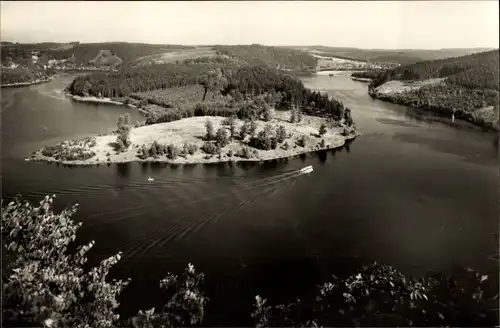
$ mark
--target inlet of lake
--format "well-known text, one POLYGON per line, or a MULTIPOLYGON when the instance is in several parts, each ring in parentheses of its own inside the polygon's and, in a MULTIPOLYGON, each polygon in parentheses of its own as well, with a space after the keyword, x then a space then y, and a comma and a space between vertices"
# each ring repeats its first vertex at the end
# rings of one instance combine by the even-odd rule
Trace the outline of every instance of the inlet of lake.
POLYGON ((205 273, 204 291, 211 300, 207 305, 205 325, 247 326, 252 324, 251 313, 255 295, 267 296, 272 302, 293 301, 333 275, 355 273, 356 268, 374 261, 392 265, 407 274, 422 275, 429 271, 451 272, 459 266, 490 272, 492 279, 498 280, 498 263, 489 257, 498 251, 498 170, 497 151, 492 135, 464 123, 443 119, 405 107, 371 99, 367 94, 367 85, 344 76, 316 76, 303 79, 305 86, 333 95, 350 108, 361 136, 341 149, 310 154, 285 161, 241 165, 228 164, 179 166, 135 163, 94 167, 66 167, 61 165, 25 162, 25 158, 38 148, 65 140, 108 132, 114 128, 119 115, 129 113, 134 121, 143 120, 142 114, 129 107, 75 102, 63 96, 62 89, 73 80, 71 75, 62 74, 51 82, 30 87, 1 89, 2 162, 2 198, 9 199, 18 194, 31 201, 40 201, 46 194, 56 194, 56 209, 78 203, 80 208, 74 219, 84 223, 77 237, 81 243, 95 240, 96 244, 89 254, 91 265, 122 250, 124 259, 110 272, 113 277, 131 278, 132 282, 120 297, 122 314, 129 315, 161 303, 160 279, 169 271, 179 273, 191 261, 197 270, 205 273), (283 174, 312 164, 314 171, 311 175, 289 176, 283 174))

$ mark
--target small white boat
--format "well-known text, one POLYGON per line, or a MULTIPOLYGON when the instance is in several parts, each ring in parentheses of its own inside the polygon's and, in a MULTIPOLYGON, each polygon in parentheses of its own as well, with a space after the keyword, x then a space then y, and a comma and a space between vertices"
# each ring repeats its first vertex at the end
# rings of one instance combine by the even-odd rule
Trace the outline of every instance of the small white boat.
POLYGON ((307 174, 313 172, 313 168, 312 166, 308 166, 306 167, 301 169, 300 172, 304 174, 307 174))
POLYGON ((154 181, 154 179, 152 177, 148 177, 148 181, 154 181))

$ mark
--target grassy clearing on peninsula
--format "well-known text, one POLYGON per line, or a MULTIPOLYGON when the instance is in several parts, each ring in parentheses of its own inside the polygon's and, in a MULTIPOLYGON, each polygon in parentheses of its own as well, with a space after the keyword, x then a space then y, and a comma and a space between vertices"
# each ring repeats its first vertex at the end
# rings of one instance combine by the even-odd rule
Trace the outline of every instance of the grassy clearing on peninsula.
MULTIPOLYGON (((37 160, 69 163, 77 165, 141 161, 139 154, 143 146, 149 149, 154 142, 166 146, 170 145, 178 150, 179 156, 173 159, 166 154, 147 157, 145 161, 157 161, 175 163, 208 163, 213 162, 247 160, 257 161, 295 156, 299 154, 327 148, 342 147, 346 139, 352 139, 357 135, 355 131, 342 126, 335 127, 327 126, 325 135, 319 135, 320 128, 325 119, 317 117, 304 115, 300 123, 289 123, 290 116, 289 112, 275 111, 273 117, 269 122, 257 121, 256 136, 264 129, 266 125, 271 125, 274 131, 280 126, 284 127, 287 135, 285 141, 278 143, 277 149, 264 150, 249 146, 248 137, 243 140, 236 138, 220 149, 220 154, 207 154, 203 149, 205 141, 207 119, 212 123, 215 131, 223 126, 224 117, 207 116, 203 117, 192 117, 166 123, 155 124, 131 129, 130 136, 130 146, 123 152, 115 152, 113 145, 117 138, 116 134, 92 137, 93 142, 83 146, 87 153, 94 153, 93 157, 76 160, 67 160, 60 156, 56 158, 49 155, 46 149, 36 152, 33 159, 37 160), (182 154, 185 145, 194 145, 196 150, 193 154, 182 154), (242 155, 246 147, 250 150, 250 155, 242 155)), ((61 144, 67 153, 72 149, 81 153, 83 143, 77 142, 70 143, 64 142, 54 148, 61 149, 61 144)), ((245 121, 236 119, 235 124, 238 135, 245 121)))

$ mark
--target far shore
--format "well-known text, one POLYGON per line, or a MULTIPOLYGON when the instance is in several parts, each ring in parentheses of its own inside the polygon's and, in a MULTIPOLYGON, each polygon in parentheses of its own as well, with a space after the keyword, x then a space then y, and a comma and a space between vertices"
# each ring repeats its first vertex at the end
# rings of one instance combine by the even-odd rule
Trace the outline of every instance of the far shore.
MULTIPOLYGON (((434 79, 411 81, 391 80, 375 88, 369 88, 368 93, 372 98, 393 103, 412 107, 418 109, 419 108, 410 103, 405 103, 405 99, 400 96, 406 92, 419 89, 424 86, 444 83, 445 78, 434 78, 434 79)), ((452 117, 452 121, 456 118, 470 123, 483 129, 499 132, 500 128, 497 123, 498 118, 498 114, 495 110, 494 106, 487 106, 479 109, 475 109, 473 115, 471 112, 459 110, 456 111, 451 108, 444 107, 440 108, 435 107, 428 109, 436 115, 441 116, 452 117)))
POLYGON ((352 77, 351 76, 352 80, 362 82, 366 82, 368 83, 372 81, 372 79, 368 78, 352 77))
POLYGON ((65 95, 72 99, 72 100, 80 102, 95 103, 111 104, 116 105, 121 105, 130 107, 138 110, 141 112, 146 113, 148 112, 132 104, 126 104, 122 102, 114 100, 110 98, 103 97, 101 98, 93 96, 81 96, 75 95, 65 92, 65 95))
MULTIPOLYGON (((95 146, 90 147, 86 146, 85 151, 92 151, 96 155, 86 160, 65 160, 44 156, 41 148, 25 161, 35 161, 68 165, 83 166, 117 163, 138 162, 158 162, 176 164, 195 164, 233 162, 257 162, 294 157, 307 153, 343 147, 347 141, 355 138, 361 134, 353 128, 349 128, 349 134, 344 136, 342 132, 346 127, 329 127, 323 136, 318 136, 318 128, 324 120, 318 117, 304 115, 301 123, 288 123, 288 113, 278 111, 270 122, 258 121, 257 134, 267 123, 275 128, 280 125, 284 126, 288 134, 288 138, 275 149, 271 150, 260 150, 249 147, 253 153, 250 158, 238 157, 239 152, 247 145, 240 140, 235 139, 222 149, 220 155, 210 155, 201 150, 204 143, 205 125, 206 121, 210 119, 216 131, 221 126, 224 118, 216 116, 192 117, 166 123, 162 123, 132 128, 130 136, 131 146, 124 152, 116 154, 111 145, 116 139, 116 135, 112 134, 91 137, 95 142, 95 146), (149 148, 154 141, 164 145, 170 144, 182 150, 184 144, 196 145, 197 149, 196 153, 179 156, 173 160, 165 155, 141 159, 136 155, 143 145, 149 148), (304 146, 299 146, 297 141, 305 135, 306 142, 304 146), (289 144, 288 149, 283 145, 289 144), (320 145, 323 139, 325 144, 320 145)), ((244 122, 237 120, 237 132, 244 122)))
POLYGON ((0 85, 0 88, 17 87, 21 87, 39 84, 49 82, 55 77, 53 76, 49 76, 51 77, 46 77, 42 79, 38 79, 33 81, 27 82, 23 82, 7 84, 0 85))

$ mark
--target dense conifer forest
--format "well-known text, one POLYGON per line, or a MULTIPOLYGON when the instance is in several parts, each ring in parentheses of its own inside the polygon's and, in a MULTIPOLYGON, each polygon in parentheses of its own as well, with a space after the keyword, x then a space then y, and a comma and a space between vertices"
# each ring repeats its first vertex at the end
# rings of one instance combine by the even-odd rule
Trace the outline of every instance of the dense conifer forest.
POLYGON ((373 79, 369 86, 369 93, 374 97, 397 103, 430 110, 447 115, 454 115, 485 127, 498 129, 499 77, 499 51, 495 50, 467 56, 422 62, 376 73, 367 71, 364 75, 373 79), (377 93, 376 88, 389 81, 394 80, 409 81, 433 79, 440 78, 441 82, 403 92, 384 94, 377 93))
POLYGON ((253 45, 223 46, 219 45, 214 47, 217 53, 227 55, 244 61, 253 65, 266 65, 283 69, 302 71, 306 71, 315 69, 317 65, 317 59, 309 54, 302 51, 277 47, 264 46, 255 44, 253 45))

